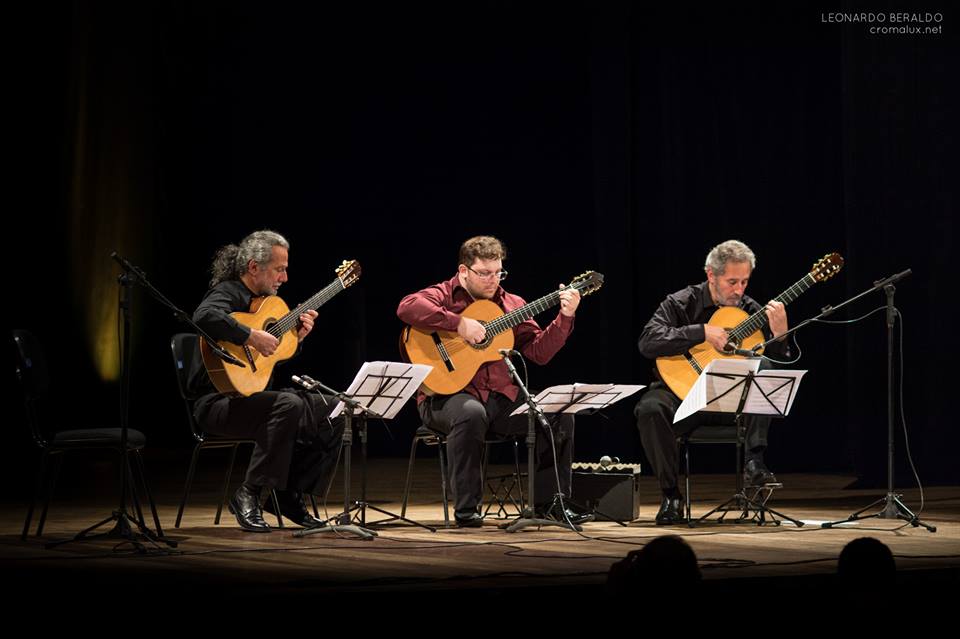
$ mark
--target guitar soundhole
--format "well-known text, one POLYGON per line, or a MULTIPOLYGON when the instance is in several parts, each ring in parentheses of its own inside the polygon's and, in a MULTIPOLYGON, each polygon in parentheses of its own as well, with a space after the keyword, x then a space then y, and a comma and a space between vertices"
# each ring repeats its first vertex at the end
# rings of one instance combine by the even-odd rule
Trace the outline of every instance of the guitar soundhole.
POLYGON ((739 349, 742 347, 742 339, 738 339, 731 336, 728 342, 728 346, 724 349, 723 353, 732 354, 734 348, 739 349))
MULTIPOLYGON (((476 350, 482 350, 489 346, 493 340, 493 336, 486 335, 483 341, 479 343, 475 344, 470 344, 470 346, 476 350)), ((486 325, 488 322, 480 321, 481 324, 486 325)))

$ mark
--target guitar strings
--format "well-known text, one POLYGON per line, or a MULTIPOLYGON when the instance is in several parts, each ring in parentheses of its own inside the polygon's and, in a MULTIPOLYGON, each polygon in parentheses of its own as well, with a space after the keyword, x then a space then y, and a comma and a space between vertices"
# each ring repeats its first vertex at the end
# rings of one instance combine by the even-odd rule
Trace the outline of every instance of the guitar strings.
MULTIPOLYGON (((739 343, 767 324, 768 320, 764 307, 744 320, 729 332, 731 340, 739 343)), ((796 299, 817 281, 809 273, 773 299, 785 303, 790 303, 796 299)), ((691 354, 692 361, 688 360, 691 368, 695 368, 694 364, 702 370, 706 366, 697 356, 691 354)))
POLYGON ((296 307, 294 310, 289 312, 268 330, 270 334, 279 339, 287 332, 293 328, 299 320, 299 316, 308 309, 314 309, 327 302, 335 295, 344 289, 340 280, 337 279, 305 302, 296 307))

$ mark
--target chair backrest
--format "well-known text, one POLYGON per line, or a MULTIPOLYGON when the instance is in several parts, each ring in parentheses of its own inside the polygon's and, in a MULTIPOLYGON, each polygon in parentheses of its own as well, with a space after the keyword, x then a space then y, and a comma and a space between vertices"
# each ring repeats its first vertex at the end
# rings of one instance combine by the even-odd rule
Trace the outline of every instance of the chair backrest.
POLYGON ((28 424, 35 442, 41 447, 46 445, 42 431, 40 413, 40 404, 47 395, 50 383, 48 366, 42 346, 34 334, 29 331, 21 329, 12 330, 16 356, 16 375, 24 396, 24 403, 28 424))
POLYGON ((198 339, 196 335, 187 333, 177 333, 171 339, 171 349, 178 388, 186 410, 189 424, 192 433, 195 438, 202 441, 203 437, 202 431, 196 423, 193 414, 193 402, 196 398, 192 396, 189 390, 189 376, 198 354, 198 339))
POLYGON ((29 400, 38 400, 47 395, 49 387, 49 374, 46 359, 41 345, 33 333, 22 329, 16 329, 12 332, 16 348, 17 364, 16 373, 24 393, 29 400))

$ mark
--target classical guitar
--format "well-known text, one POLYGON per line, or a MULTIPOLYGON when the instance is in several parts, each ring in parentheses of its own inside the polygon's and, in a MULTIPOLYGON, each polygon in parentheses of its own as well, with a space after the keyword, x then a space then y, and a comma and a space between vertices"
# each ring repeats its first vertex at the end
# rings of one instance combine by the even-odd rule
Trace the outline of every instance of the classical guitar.
MULTIPOLYGON (((471 380, 482 364, 500 359, 499 349, 511 349, 514 344, 514 334, 511 328, 560 303, 559 289, 506 314, 494 301, 479 300, 472 303, 463 311, 462 316, 477 320, 485 325, 486 332, 484 341, 478 344, 469 344, 455 332, 422 330, 406 325, 401 334, 401 351, 411 363, 430 365, 434 367, 420 388, 429 394, 449 395, 462 390, 471 380)), ((579 291, 585 297, 602 287, 603 275, 591 270, 575 278, 568 286, 579 291)))
MULTIPOLYGON (((707 364, 714 359, 742 356, 718 351, 706 341, 679 355, 657 357, 656 366, 661 378, 676 395, 684 399, 707 364)), ((721 307, 711 317, 708 324, 727 329, 732 344, 737 348, 748 350, 765 341, 762 330, 768 323, 767 315, 763 309, 751 315, 736 307, 721 307)), ((774 299, 786 305, 794 300, 816 283, 827 280, 838 272, 844 264, 843 258, 837 253, 831 253, 818 261, 807 275, 774 299)))
POLYGON ((219 345, 247 366, 243 368, 226 363, 216 355, 203 338, 200 339, 201 352, 204 364, 210 378, 217 390, 223 393, 247 396, 263 390, 269 382, 275 365, 293 356, 297 349, 298 341, 297 335, 299 316, 308 310, 316 310, 339 293, 356 282, 361 272, 360 264, 356 260, 343 262, 336 270, 337 277, 327 286, 291 311, 279 296, 266 296, 253 299, 249 313, 235 312, 230 315, 243 325, 268 332, 281 341, 277 349, 271 356, 264 356, 253 348, 245 345, 238 345, 225 341, 218 341, 219 345))

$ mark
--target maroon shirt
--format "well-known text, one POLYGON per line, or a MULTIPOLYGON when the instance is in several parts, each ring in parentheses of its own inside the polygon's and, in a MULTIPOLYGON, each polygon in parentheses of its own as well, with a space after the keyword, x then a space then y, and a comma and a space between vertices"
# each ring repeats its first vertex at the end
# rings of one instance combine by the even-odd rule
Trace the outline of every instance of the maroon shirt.
MULTIPOLYGON (((448 331, 456 333, 460 320, 460 314, 475 300, 460 284, 458 274, 450 279, 404 297, 398 306, 397 314, 401 321, 419 329, 448 331)), ((573 328, 574 318, 559 314, 545 329, 541 329, 534 319, 529 319, 514 327, 515 348, 527 358, 540 365, 546 364, 564 344, 573 328)), ((493 390, 515 401, 520 390, 512 381, 506 365, 502 360, 484 363, 464 390, 485 403, 493 390)), ((491 301, 508 313, 527 303, 520 297, 507 292, 499 286, 491 301)), ((421 390, 417 396, 418 405, 426 396, 421 390)))

